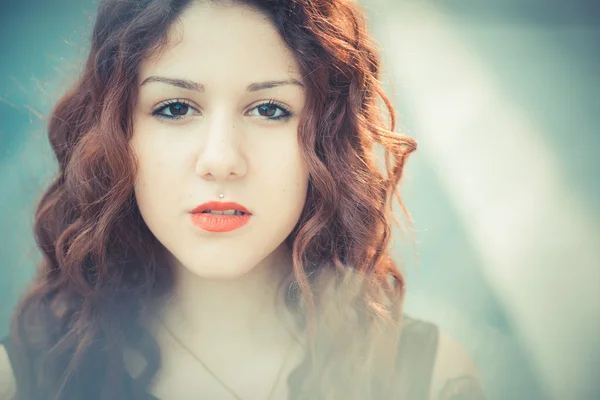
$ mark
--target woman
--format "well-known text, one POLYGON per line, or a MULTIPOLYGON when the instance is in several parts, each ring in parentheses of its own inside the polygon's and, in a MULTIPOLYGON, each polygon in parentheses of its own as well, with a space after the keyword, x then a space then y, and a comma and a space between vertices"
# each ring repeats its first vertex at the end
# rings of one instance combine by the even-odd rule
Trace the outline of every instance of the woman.
POLYGON ((247 1, 173 0, 106 0, 100 5, 86 67, 74 87, 59 101, 50 118, 49 137, 59 163, 59 173, 38 204, 35 234, 44 258, 34 282, 15 310, 10 333, 0 353, 0 382, 6 382, 5 398, 32 399, 391 399, 482 398, 468 354, 431 324, 402 316, 403 280, 388 252, 392 200, 407 156, 417 147, 413 140, 394 132, 394 111, 378 83, 379 59, 368 37, 360 8, 346 0, 251 0, 247 1), (386 150, 386 175, 378 170, 372 151, 376 143, 386 150), (383 98, 391 117, 391 130, 384 128, 377 100, 383 98))

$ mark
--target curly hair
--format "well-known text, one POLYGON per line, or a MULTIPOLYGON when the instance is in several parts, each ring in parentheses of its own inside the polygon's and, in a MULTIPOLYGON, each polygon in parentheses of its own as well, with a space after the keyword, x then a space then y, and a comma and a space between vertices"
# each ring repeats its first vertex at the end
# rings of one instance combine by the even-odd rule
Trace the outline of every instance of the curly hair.
MULTIPOLYGON (((41 198, 35 214, 35 237, 43 256, 34 279, 15 310, 11 325, 19 400, 92 398, 107 399, 142 398, 161 365, 158 345, 144 329, 138 318, 173 288, 174 277, 138 209, 133 189, 137 166, 129 144, 132 134, 132 111, 138 95, 136 82, 142 61, 165 49, 167 30, 193 1, 189 0, 103 0, 99 6, 87 61, 79 78, 53 109, 48 124, 48 137, 58 161, 58 173, 41 198), (127 374, 122 352, 129 346, 145 357, 146 368, 132 385, 122 378, 127 374)), ((410 217, 397 190, 408 155, 416 149, 416 141, 395 131, 395 112, 379 81, 380 61, 358 5, 349 0, 245 0, 241 3, 256 8, 268 16, 298 61, 306 85, 307 99, 298 131, 302 152, 310 173, 308 192, 302 215, 287 241, 293 252, 293 278, 285 294, 285 306, 304 310, 297 322, 310 333, 304 361, 289 375, 288 382, 293 398, 348 399, 388 398, 394 387, 395 351, 400 330, 405 283, 388 251, 395 198, 399 203, 410 225, 410 217), (379 145, 384 151, 385 169, 378 168, 374 152, 379 145), (390 126, 386 126, 379 100, 383 100, 390 126)))

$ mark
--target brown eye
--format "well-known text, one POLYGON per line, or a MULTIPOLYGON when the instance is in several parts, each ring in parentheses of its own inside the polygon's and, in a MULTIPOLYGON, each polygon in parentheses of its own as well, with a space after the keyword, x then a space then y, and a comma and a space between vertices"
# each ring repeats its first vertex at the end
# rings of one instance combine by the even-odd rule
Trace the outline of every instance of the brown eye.
POLYGON ((259 113, 262 116, 269 117, 273 117, 277 111, 277 107, 269 104, 265 104, 258 107, 259 113))
POLYGON ((172 113, 170 114, 178 116, 186 115, 189 107, 188 105, 181 103, 175 103, 168 106, 168 110, 172 113))
POLYGON ((180 119, 185 117, 189 115, 189 110, 194 110, 193 107, 184 101, 178 100, 173 101, 169 101, 163 104, 155 110, 152 114, 160 118, 169 119, 180 119))
POLYGON ((270 121, 274 121, 278 120, 287 119, 292 116, 291 111, 287 109, 284 105, 272 100, 271 101, 261 104, 255 107, 252 111, 257 110, 259 115, 253 114, 256 116, 263 117, 270 121))

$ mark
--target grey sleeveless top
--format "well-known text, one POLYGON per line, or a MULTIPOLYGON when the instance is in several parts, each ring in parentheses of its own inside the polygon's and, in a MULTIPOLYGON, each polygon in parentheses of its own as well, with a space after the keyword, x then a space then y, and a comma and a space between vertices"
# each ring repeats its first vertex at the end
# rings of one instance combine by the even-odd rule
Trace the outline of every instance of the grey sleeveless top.
MULTIPOLYGON (((429 400, 431 380, 438 344, 439 330, 437 326, 432 323, 412 318, 405 314, 403 328, 399 344, 398 356, 399 380, 398 384, 403 388, 404 392, 402 398, 413 400, 429 400)), ((0 345, 4 345, 10 361, 12 364, 14 359, 11 353, 10 338, 6 337, 0 340, 0 345)), ((152 400, 160 400, 149 394, 148 398, 152 400)))

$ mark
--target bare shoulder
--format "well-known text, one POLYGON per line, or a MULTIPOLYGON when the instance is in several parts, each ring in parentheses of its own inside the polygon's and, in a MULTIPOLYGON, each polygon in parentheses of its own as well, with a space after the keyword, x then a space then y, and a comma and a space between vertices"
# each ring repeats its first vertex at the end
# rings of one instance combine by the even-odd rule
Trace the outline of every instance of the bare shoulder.
POLYGON ((431 389, 431 400, 444 400, 448 399, 459 400, 484 400, 485 398, 482 381, 474 361, 465 348, 456 340, 446 333, 440 331, 439 336, 438 346, 432 378, 431 389))
POLYGON ((0 345, 0 400, 9 400, 13 399, 16 394, 16 384, 14 378, 13 372, 5 347, 2 345, 0 345))

